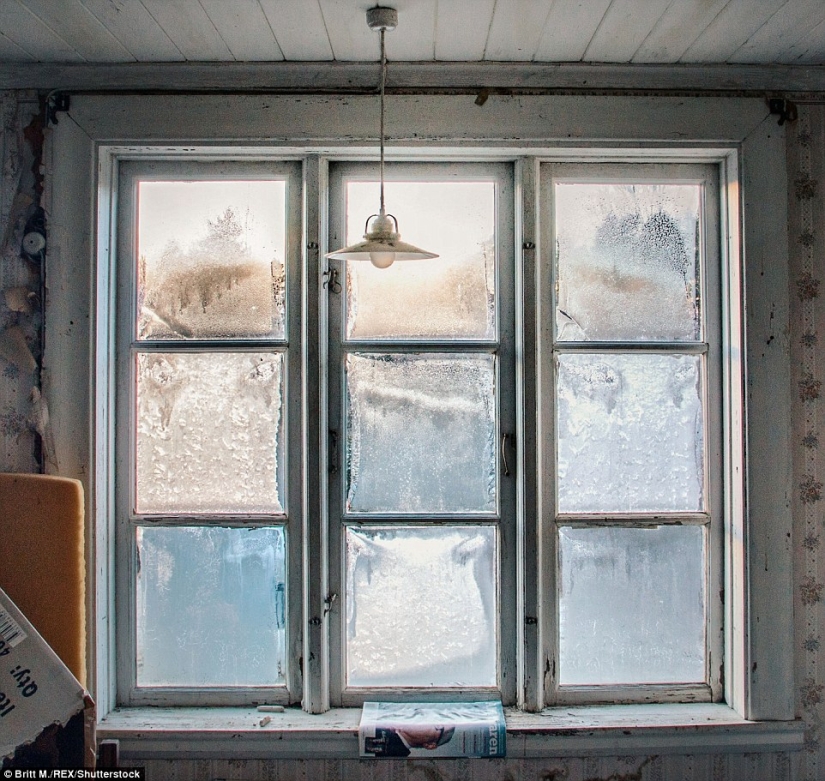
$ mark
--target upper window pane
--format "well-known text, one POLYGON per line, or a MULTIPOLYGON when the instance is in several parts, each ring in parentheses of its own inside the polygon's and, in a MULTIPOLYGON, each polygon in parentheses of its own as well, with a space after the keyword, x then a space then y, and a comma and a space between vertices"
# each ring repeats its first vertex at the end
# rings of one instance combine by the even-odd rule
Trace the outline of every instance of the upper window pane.
POLYGON ((285 322, 286 181, 279 180, 219 181, 140 181, 138 188, 138 242, 137 337, 146 339, 284 338, 285 322))
POLYGON ((557 338, 562 341, 654 340, 671 341, 693 341, 701 338, 699 270, 702 184, 591 183, 556 181, 554 191, 557 265, 557 338))
MULTIPOLYGON (((402 240, 440 255, 434 260, 397 262, 387 269, 377 269, 365 262, 349 262, 347 272, 348 298, 346 332, 349 339, 495 339, 496 248, 495 239, 496 185, 493 181, 446 181, 390 182, 385 184, 387 208, 397 217, 402 240)), ((350 181, 346 185, 347 245, 361 241, 367 217, 376 211, 379 200, 378 182, 350 181)))

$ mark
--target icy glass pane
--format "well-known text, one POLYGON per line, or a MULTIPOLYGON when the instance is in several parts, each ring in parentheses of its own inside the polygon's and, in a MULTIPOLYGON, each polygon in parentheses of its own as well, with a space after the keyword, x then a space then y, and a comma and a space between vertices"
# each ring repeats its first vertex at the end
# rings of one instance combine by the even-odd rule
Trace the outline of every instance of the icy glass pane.
POLYGON ((495 358, 489 355, 351 354, 346 361, 348 401, 347 458, 348 495, 346 508, 352 512, 493 512, 496 508, 496 423, 495 358))
POLYGON ((347 685, 354 686, 495 686, 497 682, 497 529, 487 526, 462 527, 357 529, 349 526, 346 531, 346 635, 347 685))
POLYGON ((557 420, 558 452, 558 495, 560 512, 687 512, 704 510, 703 416, 701 382, 701 356, 646 354, 601 355, 569 354, 559 356, 557 420))
POLYGON ((139 339, 200 339, 261 337, 284 338, 285 248, 286 222, 285 181, 221 181, 141 181, 138 193, 138 280, 137 333, 139 339))
POLYGON ((155 527, 137 529, 138 560, 136 620, 137 654, 137 682, 139 686, 226 686, 283 684, 285 676, 285 556, 283 531, 278 528, 249 529, 196 527, 162 528, 155 527))
POLYGON ((283 401, 283 357, 280 353, 222 352, 218 353, 160 353, 137 355, 136 511, 144 513, 233 512, 282 512, 283 473, 282 411, 283 401))
POLYGON ((560 528, 560 591, 559 601, 560 662, 559 669, 561 685, 664 683, 693 683, 706 681, 704 528, 696 526, 669 526, 650 529, 630 528, 560 528))
POLYGON ((557 325, 559 340, 695 340, 700 338, 699 293, 699 238, 702 189, 700 184, 595 184, 557 182, 554 187, 558 274, 557 325))
MULTIPOLYGON (((389 209, 398 219, 402 240, 441 256, 433 260, 397 262, 387 269, 376 269, 371 263, 351 261, 347 263, 347 336, 352 339, 403 338, 495 339, 495 182, 451 182, 386 182, 386 198, 389 209)), ((379 199, 378 182, 348 182, 347 187, 347 245, 361 242, 367 217, 375 212, 379 199)))

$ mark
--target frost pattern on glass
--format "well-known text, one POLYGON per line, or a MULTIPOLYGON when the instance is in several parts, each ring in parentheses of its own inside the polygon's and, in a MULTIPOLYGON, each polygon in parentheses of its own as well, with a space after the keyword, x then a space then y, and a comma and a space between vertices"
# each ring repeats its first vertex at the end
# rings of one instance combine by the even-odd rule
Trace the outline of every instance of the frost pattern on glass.
POLYGON ((693 683, 706 681, 704 528, 696 526, 670 526, 651 529, 627 528, 560 528, 560 578, 559 619, 560 649, 559 680, 562 685, 593 685, 659 683, 693 683))
POLYGON ((557 422, 558 450, 558 496, 560 512, 690 512, 704 510, 704 470, 703 415, 700 383, 702 357, 686 355, 602 355, 568 354, 559 356, 557 422))
POLYGON ((347 441, 347 510, 353 512, 493 512, 496 508, 496 442, 495 357, 488 355, 350 354, 346 362, 348 402, 347 441))
POLYGON ((222 352, 205 354, 185 353, 154 353, 137 355, 136 511, 144 513, 233 512, 282 512, 281 487, 283 480, 282 412, 283 398, 281 353, 222 352))
POLYGON ((554 185, 557 264, 557 339, 562 340, 696 340, 700 338, 699 243, 701 184, 591 184, 558 182, 554 185))
MULTIPOLYGON (((496 331, 495 316, 496 283, 495 220, 495 183, 490 181, 452 182, 386 182, 386 199, 399 222, 402 240, 438 254, 438 258, 425 261, 397 262, 387 269, 377 269, 367 262, 348 262, 347 267, 347 337, 353 339, 398 338, 469 339, 494 339, 496 331)), ((347 245, 361 241, 367 216, 373 213, 379 199, 378 182, 347 182, 347 245)))
POLYGON ((286 185, 284 181, 141 181, 138 189, 138 314, 137 333, 139 339, 209 339, 213 338, 284 337, 286 222, 285 203, 286 185))
POLYGON ((497 548, 496 529, 488 526, 473 527, 346 529, 346 634, 347 684, 351 686, 495 686, 497 682, 497 548))
POLYGON ((214 686, 283 685, 285 678, 285 558, 284 535, 280 528, 253 529, 194 527, 160 528, 137 528, 138 559, 136 632, 137 642, 137 682, 139 686, 214 686))

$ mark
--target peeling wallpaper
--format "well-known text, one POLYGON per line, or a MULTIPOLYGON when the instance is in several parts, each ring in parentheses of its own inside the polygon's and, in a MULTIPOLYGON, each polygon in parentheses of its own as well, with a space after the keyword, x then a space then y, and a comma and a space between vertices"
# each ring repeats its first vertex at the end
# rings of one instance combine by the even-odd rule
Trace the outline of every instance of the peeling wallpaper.
MULTIPOLYGON (((825 478, 825 406, 823 400, 825 325, 825 136, 825 105, 800 106, 799 119, 787 126, 791 302, 793 416, 794 502, 795 666, 798 712, 806 723, 804 750, 794 754, 754 754, 590 757, 535 760, 453 760, 405 761, 319 760, 315 761, 229 760, 153 761, 129 763, 146 766, 151 781, 251 781, 267 779, 276 781, 552 781, 815 781, 825 778, 825 544, 823 540, 823 485, 825 478)), ((26 349, 38 363, 43 344, 40 265, 19 255, 23 229, 37 203, 37 183, 32 168, 37 156, 25 135, 36 107, 30 94, 0 93, 2 168, 0 184, 0 471, 41 471, 44 457, 40 434, 46 428, 37 367, 31 368, 26 349)))

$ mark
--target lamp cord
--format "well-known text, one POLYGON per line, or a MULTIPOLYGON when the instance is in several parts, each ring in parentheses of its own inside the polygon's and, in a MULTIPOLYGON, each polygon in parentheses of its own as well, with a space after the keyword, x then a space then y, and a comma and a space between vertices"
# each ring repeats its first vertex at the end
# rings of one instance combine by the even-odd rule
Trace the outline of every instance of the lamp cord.
POLYGON ((385 212, 384 187, 384 104, 386 73, 385 34, 385 30, 382 26, 380 31, 381 67, 380 90, 380 212, 382 216, 385 212))

